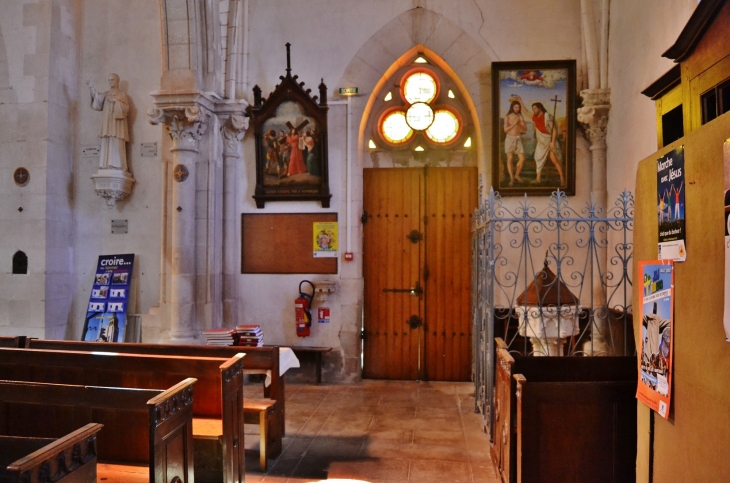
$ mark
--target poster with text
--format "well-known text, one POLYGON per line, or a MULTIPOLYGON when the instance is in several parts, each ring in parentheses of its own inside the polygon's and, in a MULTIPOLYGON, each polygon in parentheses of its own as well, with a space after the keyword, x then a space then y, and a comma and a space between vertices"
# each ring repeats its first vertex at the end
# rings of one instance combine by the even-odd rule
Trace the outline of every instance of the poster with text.
POLYGON ((671 391, 673 348, 673 302, 674 298, 673 275, 673 262, 667 260, 639 261, 639 276, 643 281, 640 309, 641 325, 641 359, 638 386, 636 397, 644 404, 655 411, 664 418, 668 419, 671 396, 671 391))
POLYGON ((313 257, 318 258, 338 258, 338 222, 313 222, 313 257))
POLYGON ((659 159, 657 163, 657 184, 658 190, 657 199, 659 231, 658 258, 663 260, 686 261, 685 204, 685 193, 684 147, 680 146, 659 159))
POLYGON ((724 192, 725 198, 725 313, 723 320, 725 327, 725 340, 730 342, 730 139, 728 139, 723 146, 723 151, 725 178, 724 192))
POLYGON ((93 282, 82 335, 82 341, 109 342, 123 342, 127 323, 127 306, 129 301, 134 259, 134 254, 125 254, 121 255, 104 255, 99 257, 96 271, 93 282))

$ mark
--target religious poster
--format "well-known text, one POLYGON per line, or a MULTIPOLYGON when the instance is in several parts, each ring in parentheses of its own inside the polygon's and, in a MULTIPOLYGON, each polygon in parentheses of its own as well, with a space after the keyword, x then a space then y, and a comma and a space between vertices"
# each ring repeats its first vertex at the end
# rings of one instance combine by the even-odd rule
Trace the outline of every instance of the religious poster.
POLYGON ((338 258, 338 222, 313 222, 313 257, 318 258, 338 258))
POLYGON ((82 341, 109 342, 124 342, 127 322, 127 308, 130 297, 130 291, 134 259, 134 254, 125 254, 121 255, 103 255, 99 257, 86 314, 82 337, 82 341))
POLYGON ((658 258, 663 260, 686 261, 685 201, 684 190, 684 147, 680 146, 659 159, 657 163, 657 206, 659 229, 658 258))
POLYGON ((673 261, 667 260, 639 261, 639 275, 643 280, 640 313, 642 323, 641 330, 641 359, 637 395, 637 399, 664 418, 668 420, 671 395, 672 364, 673 354, 673 261))
POLYGON ((723 151, 725 178, 725 270, 725 313, 723 320, 725 327, 725 340, 730 341, 730 139, 728 139, 723 146, 723 151))

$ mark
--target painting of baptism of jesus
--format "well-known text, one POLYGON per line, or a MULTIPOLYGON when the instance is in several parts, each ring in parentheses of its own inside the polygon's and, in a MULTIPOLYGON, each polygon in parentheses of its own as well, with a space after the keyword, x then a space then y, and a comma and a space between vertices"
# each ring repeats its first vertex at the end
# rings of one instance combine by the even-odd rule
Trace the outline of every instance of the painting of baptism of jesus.
POLYGON ((318 187, 322 182, 322 166, 320 128, 315 119, 304 115, 302 107, 296 102, 292 101, 282 102, 278 108, 275 116, 266 120, 263 125, 263 143, 265 150, 264 185, 281 187, 290 186, 307 186, 318 187))
POLYGON ((501 195, 521 195, 525 194, 548 195, 559 189, 572 196, 575 191, 575 108, 574 104, 575 82, 575 60, 563 61, 493 62, 492 78, 493 96, 493 186, 501 195))

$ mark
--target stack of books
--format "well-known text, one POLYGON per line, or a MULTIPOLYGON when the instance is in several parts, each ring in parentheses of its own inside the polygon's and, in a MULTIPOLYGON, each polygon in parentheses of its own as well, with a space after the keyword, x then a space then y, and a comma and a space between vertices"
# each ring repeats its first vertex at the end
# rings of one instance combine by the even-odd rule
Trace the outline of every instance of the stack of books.
POLYGON ((263 333, 259 325, 253 324, 242 324, 244 325, 239 325, 235 328, 237 341, 236 345, 240 346, 259 347, 263 346, 263 333))
POLYGON ((217 328, 201 331, 206 340, 206 345, 223 346, 229 346, 234 345, 236 337, 236 330, 228 328, 217 328))

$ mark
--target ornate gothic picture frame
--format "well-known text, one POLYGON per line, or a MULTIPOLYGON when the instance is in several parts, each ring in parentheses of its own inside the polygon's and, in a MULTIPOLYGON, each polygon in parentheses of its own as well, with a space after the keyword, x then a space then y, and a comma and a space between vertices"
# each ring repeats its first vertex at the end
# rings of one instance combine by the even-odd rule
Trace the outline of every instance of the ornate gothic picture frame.
POLYGON ((493 153, 492 180, 494 189, 503 195, 548 195, 559 189, 569 195, 575 194, 575 120, 576 60, 551 61, 494 62, 492 66, 493 122, 493 153))
POLYGON ((304 89, 304 82, 297 82, 298 76, 291 76, 290 44, 286 43, 287 63, 286 76, 280 76, 281 82, 265 100, 258 85, 253 87, 254 103, 248 110, 253 122, 256 151, 256 186, 254 196, 258 208, 264 208, 266 201, 299 201, 306 200, 321 201, 323 209, 329 207, 331 195, 329 186, 327 146, 327 89, 323 81, 319 86, 319 96, 310 96, 311 89, 304 89))

